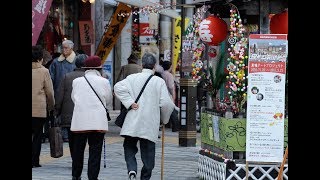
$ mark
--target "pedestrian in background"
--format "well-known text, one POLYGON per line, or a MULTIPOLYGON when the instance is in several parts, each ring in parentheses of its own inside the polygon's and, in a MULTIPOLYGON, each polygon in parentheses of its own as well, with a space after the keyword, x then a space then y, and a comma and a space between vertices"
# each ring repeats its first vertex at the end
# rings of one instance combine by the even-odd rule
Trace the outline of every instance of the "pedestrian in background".
MULTIPOLYGON (((76 54, 73 50, 74 44, 71 40, 66 40, 62 42, 63 53, 62 51, 62 53, 58 58, 54 59, 49 68, 49 71, 52 79, 55 95, 55 100, 56 98, 57 92, 61 81, 66 73, 71 72, 76 68, 75 63, 76 54)), ((62 128, 62 134, 64 142, 68 142, 68 132, 66 128, 62 128)))
POLYGON ((75 62, 76 68, 71 72, 67 73, 63 78, 58 89, 56 97, 56 101, 55 108, 56 116, 60 116, 61 120, 60 128, 61 127, 66 128, 68 133, 69 147, 71 156, 72 158, 73 152, 73 147, 72 143, 73 139, 72 132, 70 131, 72 115, 73 115, 74 104, 71 98, 72 87, 72 83, 75 78, 81 77, 85 75, 85 69, 83 69, 85 58, 86 60, 88 56, 85 54, 80 54, 76 57, 75 62))
MULTIPOLYGON (((142 66, 137 64, 138 62, 138 56, 133 53, 127 58, 128 64, 123 66, 122 66, 117 79, 116 82, 118 82, 126 78, 128 75, 136 73, 140 73, 142 70, 142 66)), ((125 109, 125 108, 121 102, 121 110, 125 109)))
POLYGON ((142 69, 141 65, 138 64, 138 60, 139 60, 136 54, 132 53, 127 59, 128 63, 127 65, 122 66, 117 79, 116 82, 118 82, 126 78, 128 75, 141 72, 142 70, 142 69))
POLYGON ((149 180, 151 177, 153 169, 155 165, 155 144, 158 138, 159 125, 161 120, 163 124, 167 123, 172 112, 175 106, 169 95, 165 82, 160 77, 154 76, 151 78, 137 103, 134 102, 146 81, 152 75, 154 75, 155 71, 156 58, 151 53, 145 53, 142 59, 142 65, 143 69, 141 73, 132 74, 128 76, 123 80, 115 84, 114 89, 115 94, 127 109, 131 106, 132 108, 127 114, 123 125, 120 134, 125 138, 123 143, 125 160, 126 161, 129 179, 136 179, 137 171, 137 162, 135 156, 138 151, 137 144, 138 140, 140 143, 140 149, 143 166, 141 170, 141 180, 149 180))
POLYGON ((41 46, 32 46, 32 167, 42 167, 39 163, 39 159, 41 150, 41 144, 43 127, 46 120, 47 114, 47 110, 53 110, 55 101, 54 98, 54 94, 52 82, 49 72, 42 64, 43 60, 43 52, 41 46))
MULTIPOLYGON (((169 61, 163 61, 162 64, 163 70, 164 70, 161 75, 165 82, 169 93, 173 102, 174 104, 176 100, 176 90, 175 86, 174 77, 172 73, 172 63, 169 61)), ((178 111, 175 109, 171 115, 169 121, 170 126, 171 124, 172 132, 176 132, 179 131, 180 127, 179 129, 178 115, 178 111)))
POLYGON ((101 76, 101 59, 97 56, 89 56, 84 62, 85 74, 83 77, 79 77, 73 80, 71 97, 74 103, 74 109, 71 124, 71 130, 73 135, 73 139, 72 172, 73 180, 80 180, 83 168, 84 154, 87 141, 89 146, 88 173, 87 173, 89 180, 97 180, 100 169, 102 147, 105 133, 108 129, 108 122, 105 107, 110 110, 112 107, 112 92, 109 80, 101 76), (93 87, 89 86, 89 82, 93 87))

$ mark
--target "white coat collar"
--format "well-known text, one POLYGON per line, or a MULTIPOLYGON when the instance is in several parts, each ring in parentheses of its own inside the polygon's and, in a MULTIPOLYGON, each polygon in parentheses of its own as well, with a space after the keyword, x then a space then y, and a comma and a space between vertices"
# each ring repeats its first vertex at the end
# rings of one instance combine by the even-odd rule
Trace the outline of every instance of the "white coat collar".
POLYGON ((73 63, 74 59, 75 59, 76 55, 74 51, 72 51, 72 52, 66 59, 65 57, 62 53, 58 58, 58 61, 63 61, 65 58, 69 63, 73 63))
POLYGON ((96 70, 92 69, 87 70, 85 71, 85 75, 93 75, 102 76, 100 72, 96 70))
POLYGON ((154 74, 154 70, 148 69, 142 69, 142 73, 145 73, 154 74))

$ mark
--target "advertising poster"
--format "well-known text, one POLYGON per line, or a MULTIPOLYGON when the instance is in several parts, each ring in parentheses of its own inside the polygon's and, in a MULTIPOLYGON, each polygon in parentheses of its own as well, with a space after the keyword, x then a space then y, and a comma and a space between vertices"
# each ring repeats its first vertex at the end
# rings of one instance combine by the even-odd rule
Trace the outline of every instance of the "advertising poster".
POLYGON ((247 110, 246 155, 247 161, 264 162, 282 162, 284 149, 284 126, 285 94, 285 83, 287 50, 288 46, 287 35, 278 34, 251 34, 249 37, 249 50, 248 73, 248 89, 247 110))

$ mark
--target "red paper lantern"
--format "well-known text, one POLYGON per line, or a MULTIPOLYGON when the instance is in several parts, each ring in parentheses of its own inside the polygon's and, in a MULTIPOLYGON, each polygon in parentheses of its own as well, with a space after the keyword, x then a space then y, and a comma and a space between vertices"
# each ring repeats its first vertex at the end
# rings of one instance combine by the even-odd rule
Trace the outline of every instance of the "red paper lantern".
POLYGON ((215 45, 215 46, 222 42, 226 39, 228 33, 228 29, 227 24, 225 21, 220 18, 210 15, 210 16, 202 21, 199 26, 199 35, 202 41, 207 42, 209 46, 210 45, 215 45))
POLYGON ((273 34, 288 34, 288 12, 287 10, 283 12, 275 15, 273 16, 272 17, 270 21, 270 32, 273 34))

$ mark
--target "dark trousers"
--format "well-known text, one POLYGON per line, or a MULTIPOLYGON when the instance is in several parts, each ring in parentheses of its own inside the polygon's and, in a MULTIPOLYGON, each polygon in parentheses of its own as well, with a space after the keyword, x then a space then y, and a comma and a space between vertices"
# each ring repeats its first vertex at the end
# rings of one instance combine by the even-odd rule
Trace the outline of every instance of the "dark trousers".
POLYGON ((71 157, 72 159, 73 153, 73 133, 74 132, 70 131, 70 127, 67 128, 69 140, 68 144, 69 142, 69 148, 71 157))
POLYGON ((102 148, 104 136, 105 135, 104 133, 94 132, 90 132, 86 133, 73 133, 73 139, 72 168, 72 176, 75 177, 81 177, 82 171, 83 169, 84 153, 87 141, 88 139, 89 149, 88 170, 87 174, 89 179, 90 180, 97 180, 99 173, 100 169, 101 157, 102 148))
POLYGON ((151 141, 144 139, 136 137, 125 136, 125 139, 123 144, 124 150, 125 159, 127 166, 128 174, 131 170, 137 172, 137 163, 136 158, 135 156, 138 151, 137 144, 138 141, 140 141, 140 145, 141 159, 143 163, 143 166, 141 170, 141 180, 148 180, 151 178, 153 167, 154 169, 155 163, 155 143, 151 141))
POLYGON ((46 118, 32 117, 32 165, 37 165, 39 164, 39 160, 41 149, 41 142, 43 134, 43 128, 46 118))

